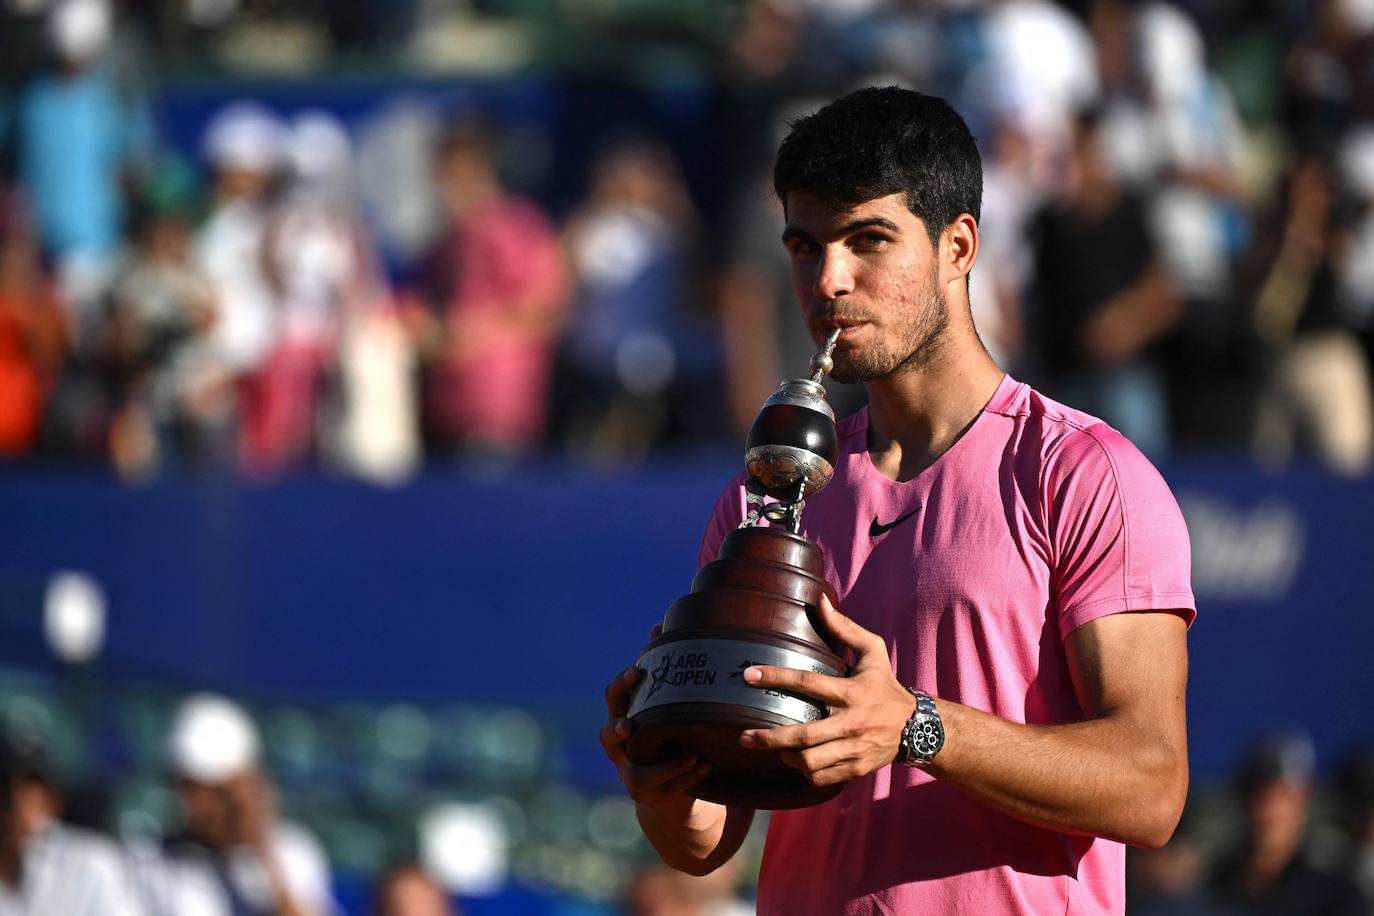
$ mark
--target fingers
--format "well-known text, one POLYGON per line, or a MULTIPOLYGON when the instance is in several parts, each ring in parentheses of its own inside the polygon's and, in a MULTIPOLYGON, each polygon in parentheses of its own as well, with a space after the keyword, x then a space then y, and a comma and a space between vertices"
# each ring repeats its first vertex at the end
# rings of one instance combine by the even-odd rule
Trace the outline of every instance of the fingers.
POLYGON ((774 688, 796 693, 834 705, 844 706, 849 704, 850 684, 847 679, 834 677, 810 671, 772 666, 751 666, 744 671, 744 679, 750 686, 774 688))
POLYGON ((662 634, 663 628, 663 624, 661 623, 656 623, 650 628, 649 639, 651 641, 658 638, 662 634))
POLYGON ((615 718, 604 724, 599 734, 600 740, 604 751, 610 759, 618 765, 628 765, 629 761, 625 745, 633 729, 630 720, 623 718, 615 718))
POLYGON ((859 761, 848 760, 836 765, 820 770, 807 772, 807 779, 814 786, 820 787, 848 781, 863 775, 867 773, 859 761))
POLYGON ((634 685, 642 674, 641 670, 632 665, 616 677, 606 688, 604 693, 608 714, 611 719, 623 718, 628 713, 629 695, 634 685))
POLYGON ((822 594, 819 610, 822 622, 836 638, 845 645, 859 654, 861 663, 863 656, 880 651, 886 659, 886 644, 882 637, 862 627, 838 611, 826 595, 822 594))
POLYGON ((862 742, 852 739, 842 739, 801 750, 784 750, 779 753, 779 758, 788 765, 807 773, 814 773, 851 763, 858 763, 862 758, 864 746, 862 742))
POLYGON ((787 750, 811 748, 848 737, 843 722, 830 718, 806 724, 747 730, 741 733, 740 744, 745 747, 762 750, 787 750))
POLYGON ((694 755, 684 755, 655 764, 644 766, 627 765, 621 769, 621 778, 631 798, 638 802, 649 804, 661 803, 682 794, 707 776, 711 769, 709 763, 702 761, 694 755))

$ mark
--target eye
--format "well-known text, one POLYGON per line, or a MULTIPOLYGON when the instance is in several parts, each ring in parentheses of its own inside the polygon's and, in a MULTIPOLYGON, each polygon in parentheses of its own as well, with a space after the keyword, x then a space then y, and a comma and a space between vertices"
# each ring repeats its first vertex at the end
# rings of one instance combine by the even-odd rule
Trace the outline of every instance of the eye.
POLYGON ((789 252, 793 258, 803 259, 815 257, 819 251, 819 247, 815 242, 802 239, 794 239, 788 243, 788 248, 789 252))
POLYGON ((872 251, 881 249, 890 242, 889 238, 881 233, 873 232, 866 232, 852 239, 850 244, 852 248, 860 250, 872 251))

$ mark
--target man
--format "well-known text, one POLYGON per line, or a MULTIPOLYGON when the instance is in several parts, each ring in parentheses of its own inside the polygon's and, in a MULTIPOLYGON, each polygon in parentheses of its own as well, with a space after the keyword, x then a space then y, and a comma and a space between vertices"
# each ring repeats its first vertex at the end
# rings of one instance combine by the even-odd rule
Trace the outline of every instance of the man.
MULTIPOLYGON (((983 350, 969 316, 966 279, 977 257, 981 170, 976 146, 961 118, 939 99, 893 88, 861 90, 796 123, 779 150, 774 186, 785 207, 795 291, 814 339, 840 328, 833 377, 866 383, 870 406, 840 423, 835 478, 808 502, 802 531, 826 549, 826 572, 848 617, 824 603, 822 621, 855 655, 847 680, 767 666, 746 669, 747 683, 808 694, 828 704, 829 717, 806 725, 743 732, 742 746, 778 752, 817 785, 846 783, 840 795, 824 805, 773 814, 760 875, 759 913, 1120 913, 1124 906, 1124 844, 1162 846, 1179 818, 1187 787, 1184 699, 1187 625, 1194 616, 1186 529, 1174 500, 1155 470, 1118 432, 1007 377, 983 350)), ((690 757, 634 767, 625 756, 627 695, 641 673, 631 668, 608 686, 603 745, 636 803, 642 829, 668 865, 705 874, 735 854, 753 813, 696 800, 684 793, 708 771, 690 757)), ((743 515, 744 491, 738 478, 718 503, 701 550, 705 562, 743 515)))
POLYGON ((567 271, 558 238, 548 217, 532 202, 509 193, 500 177, 489 131, 481 126, 459 125, 443 136, 438 149, 438 190, 447 212, 448 226, 426 265, 429 310, 412 309, 409 316, 419 351, 427 363, 424 392, 425 425, 431 446, 446 454, 496 462, 529 453, 543 440, 555 342, 567 301, 567 271))
POLYGON ((1220 860, 1212 882, 1217 897, 1245 914, 1319 914, 1329 916, 1369 912, 1358 899, 1356 888, 1336 873, 1334 850, 1323 850, 1319 837, 1309 832, 1316 767, 1316 751, 1309 736, 1299 732, 1268 735, 1251 748, 1239 771, 1238 786, 1244 801, 1247 827, 1238 847, 1220 860))
POLYGON ((54 787, 46 751, 35 738, 18 732, 0 734, 0 916, 142 916, 123 857, 114 843, 98 835, 62 824, 56 818, 61 803, 54 787))
POLYGON ((328 863, 317 841, 302 829, 280 820, 275 813, 274 791, 260 765, 261 743, 253 723, 239 706, 221 697, 200 693, 185 700, 174 717, 167 750, 183 815, 183 833, 167 842, 159 855, 137 857, 139 883, 152 916, 179 916, 190 912, 207 916, 329 916, 336 911, 329 892, 328 863))

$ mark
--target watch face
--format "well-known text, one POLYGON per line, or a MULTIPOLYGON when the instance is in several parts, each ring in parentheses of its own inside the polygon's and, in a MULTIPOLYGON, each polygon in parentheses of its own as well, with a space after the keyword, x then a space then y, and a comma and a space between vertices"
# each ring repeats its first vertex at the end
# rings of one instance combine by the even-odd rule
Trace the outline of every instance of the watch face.
POLYGON ((911 751, 917 756, 923 758, 931 758, 941 749, 944 739, 944 734, 942 723, 935 717, 922 717, 912 723, 909 730, 911 751))

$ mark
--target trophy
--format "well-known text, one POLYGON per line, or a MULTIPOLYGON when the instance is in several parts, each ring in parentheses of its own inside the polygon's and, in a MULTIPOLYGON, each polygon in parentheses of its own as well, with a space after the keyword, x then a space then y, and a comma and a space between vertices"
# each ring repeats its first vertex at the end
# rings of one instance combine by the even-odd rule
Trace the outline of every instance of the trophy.
POLYGON ((764 809, 798 808, 818 804, 838 794, 842 786, 813 787, 802 772, 783 763, 776 751, 742 748, 738 739, 743 730, 807 723, 829 714, 821 701, 793 692, 747 685, 742 674, 751 665, 781 666, 841 677, 848 676, 843 647, 817 625, 822 594, 837 604, 835 590, 823 579, 823 550, 798 532, 806 497, 823 489, 831 479, 838 446, 834 415, 820 381, 834 367, 831 355, 841 331, 835 330, 811 360, 812 376, 784 381, 764 405, 748 435, 745 454, 747 514, 741 525, 723 540, 718 559, 699 569, 689 593, 669 607, 660 634, 645 647, 636 664, 647 673, 635 686, 628 713, 635 727, 626 750, 634 764, 650 764, 674 755, 690 752, 713 767, 707 777, 687 791, 693 796, 715 802, 764 809))

